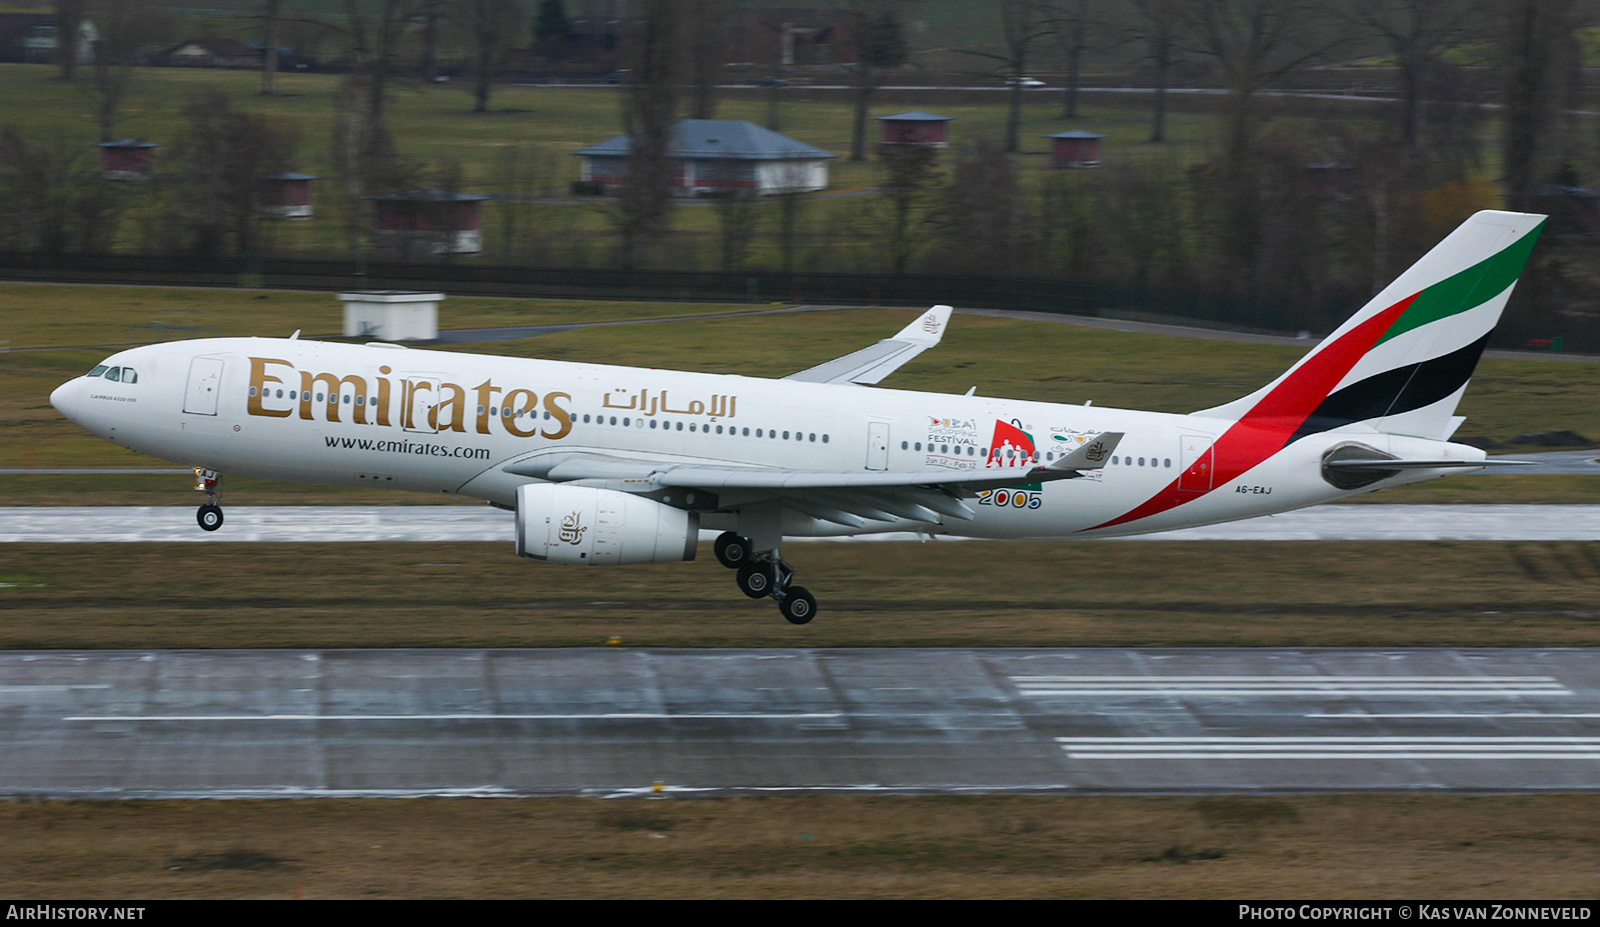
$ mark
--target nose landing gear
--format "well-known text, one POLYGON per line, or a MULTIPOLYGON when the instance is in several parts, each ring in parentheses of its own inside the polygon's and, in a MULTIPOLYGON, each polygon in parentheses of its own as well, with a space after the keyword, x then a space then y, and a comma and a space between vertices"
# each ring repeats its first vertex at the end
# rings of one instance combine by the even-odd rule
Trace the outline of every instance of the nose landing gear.
POLYGON ((222 526, 224 519, 223 512, 219 504, 221 475, 217 470, 195 467, 194 471, 196 478, 195 490, 205 492, 207 502, 198 508, 196 515, 197 522, 200 528, 209 532, 218 530, 222 526))
POLYGON ((726 532, 716 540, 715 550, 718 560, 725 566, 737 570, 736 583, 743 593, 752 598, 772 597, 778 602, 780 612, 786 620, 795 625, 807 625, 815 616, 818 607, 815 598, 803 587, 791 584, 795 572, 779 555, 778 550, 752 552, 749 540, 733 532, 726 532))

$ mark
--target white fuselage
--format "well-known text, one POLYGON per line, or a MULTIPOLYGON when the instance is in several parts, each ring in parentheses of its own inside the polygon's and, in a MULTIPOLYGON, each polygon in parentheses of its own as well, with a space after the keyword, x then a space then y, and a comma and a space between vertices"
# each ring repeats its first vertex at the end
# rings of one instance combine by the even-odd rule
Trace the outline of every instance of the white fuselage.
MULTIPOLYGON (((1320 477, 1319 462, 1327 448, 1353 439, 1394 455, 1475 460, 1483 453, 1462 445, 1366 431, 1316 433, 1295 441, 1223 484, 1194 476, 1195 466, 1233 422, 1196 416, 712 374, 284 339, 248 338, 177 342, 122 351, 104 363, 136 369, 137 383, 82 376, 58 388, 51 402, 84 428, 134 450, 190 466, 264 478, 459 494, 513 507, 518 485, 538 481, 504 471, 506 465, 553 452, 598 454, 613 458, 805 470, 927 473, 931 482, 954 471, 1028 469, 1033 451, 1044 464, 1073 449, 1076 436, 1125 432, 1112 463, 1085 476, 980 493, 970 521, 945 520, 936 533, 989 538, 1128 535, 1231 520, 1341 499, 1361 491, 1441 476, 1445 471, 1414 470, 1359 491, 1339 490, 1320 477), (1105 527, 1163 491, 1170 494, 1182 475, 1181 505, 1105 527)), ((907 529, 907 522, 872 522, 862 529, 789 514, 783 532, 795 536, 848 534, 907 529)), ((704 526, 724 527, 711 512, 704 526)))

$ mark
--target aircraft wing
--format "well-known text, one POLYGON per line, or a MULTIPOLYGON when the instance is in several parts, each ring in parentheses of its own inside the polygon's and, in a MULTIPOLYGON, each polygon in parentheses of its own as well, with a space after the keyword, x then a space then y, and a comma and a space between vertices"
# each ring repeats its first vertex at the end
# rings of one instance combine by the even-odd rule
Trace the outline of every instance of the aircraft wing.
POLYGON ((730 465, 710 462, 624 457, 584 451, 543 453, 503 465, 504 472, 556 482, 579 482, 648 495, 665 495, 672 490, 695 490, 704 494, 696 509, 732 510, 749 505, 773 502, 818 519, 857 528, 865 527, 869 521, 939 523, 945 518, 970 521, 976 515, 967 501, 981 491, 1078 477, 1104 466, 1123 433, 1102 433, 1053 464, 960 471, 822 471, 730 465))
POLYGON ((790 375, 785 378, 809 382, 875 384, 924 351, 939 344, 952 312, 952 307, 938 304, 894 336, 852 353, 790 375))

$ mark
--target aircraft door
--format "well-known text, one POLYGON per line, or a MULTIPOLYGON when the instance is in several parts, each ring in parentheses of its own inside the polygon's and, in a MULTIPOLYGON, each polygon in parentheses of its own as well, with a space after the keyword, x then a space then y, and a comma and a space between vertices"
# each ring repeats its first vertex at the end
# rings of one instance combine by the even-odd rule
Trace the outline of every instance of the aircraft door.
POLYGON ((1182 491, 1199 492, 1207 492, 1211 490, 1214 470, 1213 438, 1206 436, 1181 436, 1180 464, 1182 468, 1178 483, 1178 489, 1182 491))
POLYGON ((886 470, 888 466, 889 434, 889 423, 885 422, 874 421, 869 423, 869 436, 866 469, 871 470, 886 470))
POLYGON ((439 400, 438 392, 441 379, 438 375, 426 374, 413 374, 401 376, 401 423, 404 431, 422 433, 437 433, 437 421, 431 414, 439 400))
POLYGON ((185 413, 216 416, 220 390, 220 382, 224 364, 220 358, 212 357, 195 357, 191 361, 183 409, 185 413))

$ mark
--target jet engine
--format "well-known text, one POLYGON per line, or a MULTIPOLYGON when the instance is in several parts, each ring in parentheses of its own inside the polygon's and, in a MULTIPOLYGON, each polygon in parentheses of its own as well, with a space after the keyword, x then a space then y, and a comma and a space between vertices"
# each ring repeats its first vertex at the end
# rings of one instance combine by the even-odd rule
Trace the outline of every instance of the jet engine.
POLYGON ((518 489, 516 516, 516 554, 540 561, 586 565, 611 565, 689 561, 695 558, 699 528, 699 514, 682 510, 637 495, 612 490, 547 483, 521 485, 518 489))

